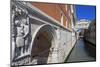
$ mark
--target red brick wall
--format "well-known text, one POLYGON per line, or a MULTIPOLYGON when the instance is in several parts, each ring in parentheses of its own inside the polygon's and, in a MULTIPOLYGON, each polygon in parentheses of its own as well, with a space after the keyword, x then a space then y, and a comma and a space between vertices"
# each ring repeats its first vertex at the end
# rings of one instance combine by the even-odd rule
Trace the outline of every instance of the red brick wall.
POLYGON ((53 4, 43 3, 32 3, 32 5, 33 5, 41 10, 50 16, 59 21, 60 21, 60 11, 58 7, 57 8, 57 4, 53 4))
MULTIPOLYGON (((71 23, 71 17, 69 16, 69 13, 70 13, 70 5, 67 5, 67 11, 66 11, 66 5, 64 4, 41 3, 41 2, 32 2, 32 5, 33 5, 42 11, 44 12, 56 20, 58 21, 61 22, 61 12, 63 12, 64 18, 63 21, 64 21, 63 24, 65 27, 70 27, 68 26, 70 22, 71 23), (67 20, 67 23, 66 23, 67 20), (68 24, 68 25, 67 24, 68 24)), ((70 14, 71 15, 71 14, 70 14)))

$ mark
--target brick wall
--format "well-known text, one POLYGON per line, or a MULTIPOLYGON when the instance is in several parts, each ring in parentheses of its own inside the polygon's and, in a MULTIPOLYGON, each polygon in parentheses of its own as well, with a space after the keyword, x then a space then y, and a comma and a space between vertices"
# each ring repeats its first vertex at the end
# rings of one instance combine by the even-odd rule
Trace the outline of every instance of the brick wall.
POLYGON ((56 2, 56 4, 48 3, 36 2, 32 2, 31 4, 39 9, 44 12, 48 15, 50 16, 61 23, 61 12, 63 16, 63 26, 67 28, 71 28, 72 27, 68 25, 71 25, 71 18, 70 5, 61 4, 57 4, 56 2))

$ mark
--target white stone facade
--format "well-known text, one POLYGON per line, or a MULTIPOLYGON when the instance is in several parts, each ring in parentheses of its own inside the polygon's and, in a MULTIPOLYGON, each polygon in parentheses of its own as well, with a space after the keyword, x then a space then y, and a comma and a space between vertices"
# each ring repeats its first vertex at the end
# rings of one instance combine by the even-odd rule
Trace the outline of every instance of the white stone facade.
MULTIPOLYGON (((72 48, 72 49, 75 43, 76 39, 75 36, 72 36, 72 32, 63 27, 62 25, 60 25, 59 23, 50 17, 41 12, 40 10, 37 9, 36 7, 33 6, 33 8, 30 3, 18 2, 18 1, 17 2, 15 1, 15 2, 11 2, 11 8, 13 12, 14 8, 18 9, 19 11, 17 11, 15 10, 15 13, 13 14, 13 13, 11 13, 11 16, 13 16, 14 14, 18 12, 21 13, 18 18, 19 18, 19 19, 17 19, 17 20, 22 20, 20 19, 20 15, 23 14, 23 12, 26 12, 24 15, 26 14, 27 15, 27 18, 26 18, 27 19, 28 25, 29 26, 28 29, 29 29, 28 33, 30 33, 26 36, 26 38, 29 38, 29 41, 28 41, 29 43, 28 43, 28 46, 26 48, 24 48, 25 46, 24 44, 21 49, 23 49, 23 51, 25 51, 25 52, 21 52, 21 54, 18 55, 18 56, 15 56, 16 55, 16 52, 15 51, 17 48, 16 48, 16 42, 14 40, 13 36, 11 36, 12 40, 11 42, 12 44, 11 45, 12 45, 12 53, 11 54, 13 55, 11 57, 12 59, 11 59, 11 62, 12 64, 11 65, 33 65, 33 64, 61 63, 61 62, 64 62, 72 48), (48 42, 45 42, 45 43, 41 42, 41 40, 40 41, 41 43, 39 43, 39 45, 38 45, 38 40, 39 40, 39 38, 42 38, 38 36, 43 35, 44 37, 44 39, 47 38, 48 40, 47 40, 48 42), (38 53, 35 51, 35 49, 37 50, 37 49, 40 50, 40 49, 43 49, 43 51, 39 51, 40 53, 38 53), (48 55, 47 56, 44 56, 45 54, 48 53, 48 55), (46 45, 41 46, 41 44, 46 44, 46 45), (38 45, 39 48, 40 48, 40 49, 38 49, 36 46, 38 45), (50 46, 47 46, 48 44, 50 44, 50 46), (12 7, 15 7, 12 9, 12 7), (45 48, 48 47, 48 49, 45 48), (48 43, 47 45, 46 43, 48 43), (35 54, 34 52, 36 52, 35 54), (43 34, 40 33, 43 33, 43 34), (46 33, 48 33, 46 34, 46 33), (36 47, 34 48, 34 47, 36 47), (27 49, 27 51, 26 50, 27 49), (34 9, 33 9, 34 8, 34 9), (36 8, 36 9, 35 9, 36 8), (21 11, 21 12, 20 11, 21 11), (28 18, 28 19, 27 19, 28 18), (36 44, 37 44, 37 45, 36 44), (43 48, 42 48, 43 47, 43 48)), ((12 20, 11 25, 13 27, 13 22, 15 22, 16 20, 14 20, 15 19, 15 17, 13 17, 11 19, 12 20)), ((14 30, 11 30, 11 32, 14 30)), ((15 28, 16 26, 14 26, 15 28)), ((22 17, 24 17, 22 16, 22 17)), ((15 38, 17 38, 15 37, 15 38)), ((25 19, 25 18, 24 19, 25 19)), ((11 33, 12 34, 12 33, 11 33)), ((24 43, 25 44, 25 43, 24 43)))

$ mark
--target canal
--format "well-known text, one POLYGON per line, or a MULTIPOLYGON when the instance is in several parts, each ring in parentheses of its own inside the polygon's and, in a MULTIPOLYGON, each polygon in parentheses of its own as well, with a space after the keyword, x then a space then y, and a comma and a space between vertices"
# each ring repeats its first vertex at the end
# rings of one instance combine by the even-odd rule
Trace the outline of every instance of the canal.
POLYGON ((89 55, 88 51, 86 50, 85 45, 83 38, 79 38, 76 43, 70 54, 66 60, 65 62, 67 63, 74 62, 80 62, 91 61, 95 61, 96 59, 89 55))

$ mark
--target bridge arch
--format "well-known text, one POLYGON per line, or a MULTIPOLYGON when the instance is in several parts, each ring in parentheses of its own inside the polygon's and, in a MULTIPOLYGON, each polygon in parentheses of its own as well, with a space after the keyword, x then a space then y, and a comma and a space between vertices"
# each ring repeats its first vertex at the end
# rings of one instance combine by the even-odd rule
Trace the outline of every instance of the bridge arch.
POLYGON ((49 54, 52 54, 53 48, 56 44, 56 40, 55 42, 56 38, 56 33, 54 29, 51 25, 45 24, 44 24, 40 26, 33 35, 32 40, 30 48, 31 47, 30 53, 31 51, 31 60, 34 61, 32 60, 36 61, 36 64, 41 64, 50 62, 50 59, 53 57, 50 58, 51 55, 49 54))

